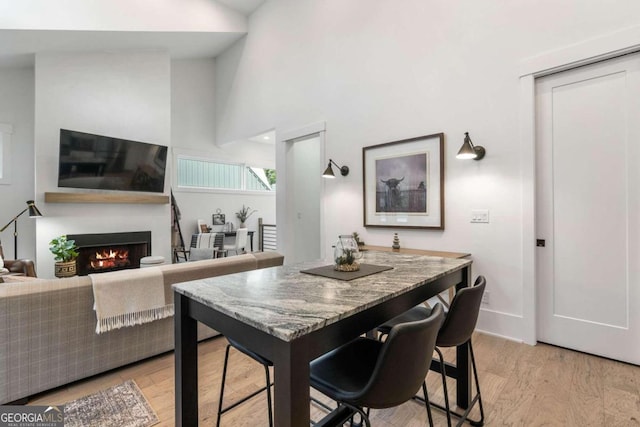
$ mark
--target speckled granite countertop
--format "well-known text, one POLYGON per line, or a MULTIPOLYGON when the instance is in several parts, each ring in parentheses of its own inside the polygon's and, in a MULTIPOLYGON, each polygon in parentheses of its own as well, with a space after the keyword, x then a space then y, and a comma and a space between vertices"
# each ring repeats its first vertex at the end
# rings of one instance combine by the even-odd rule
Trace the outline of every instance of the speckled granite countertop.
POLYGON ((403 293, 423 284, 433 281, 449 273, 463 268, 471 264, 471 260, 409 255, 390 252, 364 252, 362 263, 393 266, 390 270, 350 281, 343 281, 305 274, 301 270, 327 265, 327 261, 307 262, 293 265, 256 270, 180 283, 173 285, 175 291, 209 307, 285 341, 290 341, 403 293))

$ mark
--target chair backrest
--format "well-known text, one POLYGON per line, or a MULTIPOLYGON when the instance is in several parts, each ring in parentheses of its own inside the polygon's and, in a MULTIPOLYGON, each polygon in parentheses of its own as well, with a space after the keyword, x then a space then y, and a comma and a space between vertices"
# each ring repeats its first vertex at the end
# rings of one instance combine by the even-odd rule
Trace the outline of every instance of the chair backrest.
POLYGON ((192 234, 190 245, 190 248, 196 248, 197 246, 199 235, 201 233, 195 233, 197 234, 192 234))
POLYGON ((240 228, 236 230, 236 234, 235 249, 238 250, 243 250, 246 246, 247 244, 248 230, 247 228, 240 228))
POLYGON ((392 328, 383 346, 368 384, 362 390, 356 400, 364 406, 375 408, 385 408, 399 405, 411 399, 421 387, 429 369, 435 345, 436 338, 444 317, 444 312, 440 304, 436 304, 428 318, 417 321, 398 324, 392 328))
POLYGON ((224 245, 224 237, 225 237, 224 233, 215 233, 214 238, 214 247, 218 249, 222 249, 224 245))
POLYGON ((478 276, 473 286, 459 290, 454 297, 452 301, 444 322, 438 335, 436 343, 438 347, 449 347, 461 345, 470 339, 473 332, 476 326, 483 293, 486 286, 486 280, 484 276, 478 276))
POLYGON ((200 233, 207 233, 209 229, 209 227, 207 223, 203 220, 199 219, 197 221, 197 232, 200 233))
POLYGON ((196 238, 195 246, 192 247, 199 248, 214 248, 215 246, 215 233, 199 233, 196 238))

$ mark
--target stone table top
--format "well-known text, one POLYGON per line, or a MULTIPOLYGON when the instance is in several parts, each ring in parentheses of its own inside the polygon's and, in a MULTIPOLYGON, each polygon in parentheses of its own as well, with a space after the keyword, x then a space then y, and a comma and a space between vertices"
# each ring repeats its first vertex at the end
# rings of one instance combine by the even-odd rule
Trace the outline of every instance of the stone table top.
POLYGON ((271 335, 288 342, 399 295, 470 265, 472 261, 467 259, 457 259, 384 252, 366 251, 360 263, 392 266, 393 269, 350 281, 345 281, 306 274, 299 271, 330 264, 326 261, 316 261, 249 271, 173 284, 174 291, 271 335))

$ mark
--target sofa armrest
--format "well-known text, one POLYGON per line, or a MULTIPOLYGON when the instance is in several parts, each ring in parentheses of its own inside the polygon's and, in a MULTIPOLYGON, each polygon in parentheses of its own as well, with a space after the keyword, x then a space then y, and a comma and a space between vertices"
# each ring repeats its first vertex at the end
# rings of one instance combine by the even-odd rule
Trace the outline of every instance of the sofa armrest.
POLYGON ((273 251, 268 251, 266 252, 252 252, 251 254, 256 258, 257 262, 257 268, 259 269, 283 265, 284 256, 277 252, 273 251))
POLYGON ((31 260, 26 259, 10 260, 4 259, 4 267, 8 269, 10 273, 21 273, 26 276, 33 277, 37 277, 36 274, 34 262, 31 260))

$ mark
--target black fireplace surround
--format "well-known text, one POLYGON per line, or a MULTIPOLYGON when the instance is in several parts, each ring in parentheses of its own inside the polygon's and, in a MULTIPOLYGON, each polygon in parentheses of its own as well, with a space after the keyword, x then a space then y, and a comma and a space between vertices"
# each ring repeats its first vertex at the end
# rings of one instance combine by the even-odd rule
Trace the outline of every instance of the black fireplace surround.
POLYGON ((79 255, 77 259, 77 275, 82 276, 90 274, 127 269, 140 268, 140 258, 151 255, 151 231, 139 231, 135 232, 104 233, 67 235, 67 240, 74 240, 78 248, 79 255), (126 256, 110 262, 104 268, 101 262, 96 262, 96 255, 106 253, 124 253, 126 256))

